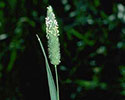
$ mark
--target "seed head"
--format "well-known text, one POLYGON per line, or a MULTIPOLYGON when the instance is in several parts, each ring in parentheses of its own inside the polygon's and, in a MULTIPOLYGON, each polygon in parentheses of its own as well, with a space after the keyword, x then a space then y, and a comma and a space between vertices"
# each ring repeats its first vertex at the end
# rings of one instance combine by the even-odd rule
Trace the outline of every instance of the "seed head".
POLYGON ((46 20, 46 31, 47 35, 46 36, 48 40, 48 48, 49 56, 51 64, 56 65, 58 65, 60 62, 60 45, 58 36, 59 36, 58 24, 56 20, 55 15, 53 12, 53 10, 51 6, 47 7, 47 17, 45 18, 46 20))

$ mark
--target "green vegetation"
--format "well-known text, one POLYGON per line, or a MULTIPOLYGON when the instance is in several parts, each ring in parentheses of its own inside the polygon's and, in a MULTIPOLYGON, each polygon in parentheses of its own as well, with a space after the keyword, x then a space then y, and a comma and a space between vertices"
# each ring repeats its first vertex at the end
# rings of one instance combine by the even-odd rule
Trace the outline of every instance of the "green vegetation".
MULTIPOLYGON (((60 38, 61 61, 57 68, 58 68, 59 77, 60 93, 60 100, 93 100, 91 99, 100 100, 124 100, 125 96, 125 35, 125 4, 124 0, 83 0, 19 0, 1 0, 0 3, 0 100, 42 100, 43 97, 46 100, 50 100, 49 91, 49 86, 47 80, 45 63, 48 62, 45 60, 40 48, 39 43, 36 37, 36 33, 40 37, 47 55, 49 55, 49 51, 47 54, 48 45, 46 35, 46 27, 45 22, 46 12, 46 8, 48 5, 52 5, 56 17, 58 21, 59 26, 60 38)), ((55 78, 54 70, 53 66, 49 63, 52 73, 55 78)), ((47 69, 50 76, 51 76, 48 67, 47 69)), ((51 62, 52 60, 48 61, 51 62)))

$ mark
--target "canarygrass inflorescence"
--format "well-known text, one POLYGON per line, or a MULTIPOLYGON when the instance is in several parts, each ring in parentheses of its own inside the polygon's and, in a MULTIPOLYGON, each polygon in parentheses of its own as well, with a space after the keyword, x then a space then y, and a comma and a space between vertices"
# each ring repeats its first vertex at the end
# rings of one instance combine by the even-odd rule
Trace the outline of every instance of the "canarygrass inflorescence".
POLYGON ((47 36, 46 34, 48 41, 48 48, 49 56, 51 64, 53 64, 55 68, 56 82, 56 87, 55 84, 53 77, 48 61, 44 48, 40 39, 38 35, 36 33, 36 36, 38 40, 42 51, 45 59, 46 67, 48 82, 49 89, 50 95, 51 100, 59 100, 59 91, 58 76, 57 69, 57 65, 59 65, 60 61, 60 48, 59 37, 58 39, 59 34, 58 25, 56 20, 55 15, 53 12, 53 10, 51 6, 47 7, 47 17, 45 18, 46 20, 46 30, 47 36))
POLYGON ((49 56, 51 64, 56 65, 58 65, 60 62, 60 45, 58 37, 59 35, 58 24, 56 20, 55 15, 53 12, 53 10, 51 6, 49 6, 48 8, 47 6, 47 10, 46 25, 46 30, 47 36, 46 34, 48 41, 48 48, 49 56))
POLYGON ((59 100, 59 90, 58 79, 57 66, 60 62, 60 45, 58 36, 59 36, 58 24, 56 20, 55 15, 51 6, 48 6, 47 9, 47 17, 45 18, 46 20, 46 30, 47 36, 46 34, 48 41, 48 48, 49 56, 51 64, 53 64, 55 67, 56 81, 57 98, 57 100, 59 100))

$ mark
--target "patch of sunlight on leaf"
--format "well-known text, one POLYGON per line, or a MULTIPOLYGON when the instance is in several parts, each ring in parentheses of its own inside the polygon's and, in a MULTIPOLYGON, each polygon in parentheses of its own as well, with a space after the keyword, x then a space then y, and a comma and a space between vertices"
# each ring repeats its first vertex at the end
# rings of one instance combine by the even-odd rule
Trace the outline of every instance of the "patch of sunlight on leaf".
POLYGON ((89 89, 95 89, 93 88, 97 87, 97 83, 95 81, 91 81, 81 80, 76 80, 75 83, 78 84, 78 85, 83 87, 88 90, 89 89))
POLYGON ((68 4, 64 7, 65 11, 69 11, 71 7, 72 6, 68 4))
POLYGON ((97 61, 94 60, 90 61, 90 65, 93 66, 97 65, 96 64, 96 62, 97 61))
POLYGON ((72 80, 68 78, 69 79, 64 80, 63 84, 64 83, 68 83, 66 84, 72 83, 72 80))
POLYGON ((102 70, 101 69, 100 67, 96 67, 93 69, 94 73, 98 73, 102 70))
POLYGON ((68 3, 68 0, 62 0, 62 4, 64 4, 64 5, 68 3))
POLYGON ((67 70, 66 66, 60 66, 60 68, 59 66, 60 70, 65 71, 67 70))
POLYGON ((123 42, 118 42, 117 44, 117 48, 122 48, 123 46, 123 42))
POLYGON ((78 47, 80 47, 84 45, 84 42, 82 41, 78 41, 77 44, 78 47))
POLYGON ((109 21, 112 21, 116 19, 115 15, 111 14, 113 15, 111 15, 108 17, 109 21))
POLYGON ((0 36, 0 40, 3 40, 7 38, 8 37, 7 34, 1 34, 0 36))
POLYGON ((118 4, 117 6, 119 11, 122 12, 124 12, 125 10, 125 8, 123 4, 118 4))
POLYGON ((105 51, 106 53, 106 47, 104 46, 100 46, 97 50, 96 52, 99 54, 104 54, 105 51))
POLYGON ((71 18, 76 16, 76 12, 74 11, 73 11, 69 14, 69 18, 70 16, 71 18))

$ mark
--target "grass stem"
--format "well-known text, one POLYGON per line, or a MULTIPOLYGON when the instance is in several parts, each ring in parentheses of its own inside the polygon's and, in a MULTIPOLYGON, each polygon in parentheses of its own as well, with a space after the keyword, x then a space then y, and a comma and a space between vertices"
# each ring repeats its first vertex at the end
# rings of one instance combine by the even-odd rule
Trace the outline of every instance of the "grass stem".
POLYGON ((57 100, 59 100, 59 85, 58 78, 57 65, 55 65, 55 69, 56 79, 56 83, 57 95, 57 100))

